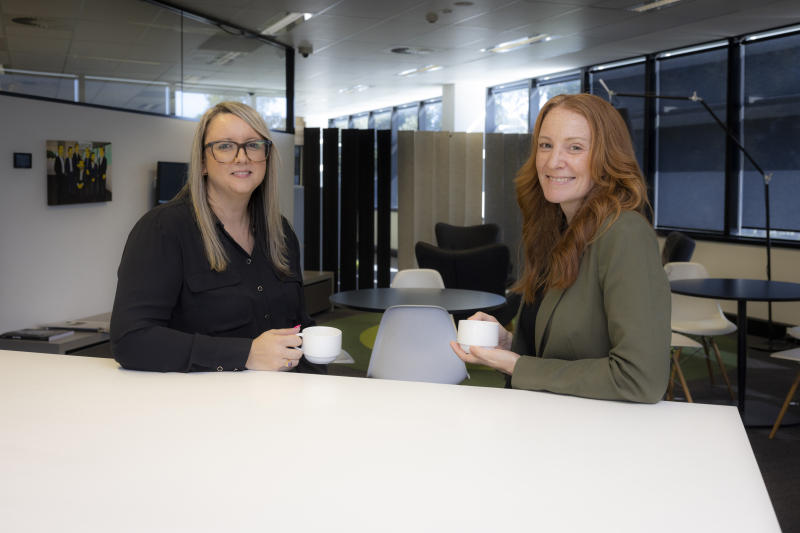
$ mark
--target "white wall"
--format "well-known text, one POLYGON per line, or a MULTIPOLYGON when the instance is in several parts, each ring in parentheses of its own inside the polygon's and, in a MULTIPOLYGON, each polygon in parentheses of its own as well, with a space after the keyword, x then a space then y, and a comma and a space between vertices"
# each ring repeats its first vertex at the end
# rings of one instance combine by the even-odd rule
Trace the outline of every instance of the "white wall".
MULTIPOLYGON (((691 261, 703 264, 712 278, 738 278, 766 280, 766 246, 760 246, 701 241, 696 241, 696 247, 691 261)), ((772 280, 800 283, 800 250, 779 248, 772 248, 772 280)), ((794 325, 800 325, 800 302, 784 302, 782 303, 773 303, 773 321, 794 325)), ((748 316, 766 320, 768 315, 767 303, 749 302, 747 306, 748 316)), ((720 301, 723 312, 737 314, 737 303, 720 301)), ((664 239, 659 239, 663 248, 664 239)))
MULTIPOLYGON (((78 318, 111 311, 116 285, 116 273, 127 236, 135 223, 153 204, 153 185, 157 161, 188 161, 190 144, 197 122, 0 95, 0 114, 3 126, 0 130, 0 270, 0 332, 31 326, 45 322, 78 318), (113 201, 106 203, 47 207, 45 141, 49 140, 78 139, 113 142, 113 201), (13 152, 33 153, 33 169, 13 169, 13 152)), ((273 134, 284 163, 281 197, 287 219, 292 220, 291 189, 294 163, 293 135, 273 134)))

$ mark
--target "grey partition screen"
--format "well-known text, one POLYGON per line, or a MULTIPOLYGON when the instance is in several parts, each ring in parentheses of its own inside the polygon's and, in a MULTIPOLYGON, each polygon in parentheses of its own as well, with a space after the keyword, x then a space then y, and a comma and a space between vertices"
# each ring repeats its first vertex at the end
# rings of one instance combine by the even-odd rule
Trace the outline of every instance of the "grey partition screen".
POLYGON ((333 272, 334 278, 334 292, 338 292, 339 272, 339 175, 338 169, 339 163, 339 130, 335 128, 328 128, 323 130, 323 189, 322 194, 323 198, 322 235, 322 260, 323 270, 333 272))
POLYGON ((391 152, 392 136, 392 130, 378 130, 377 135, 377 280, 379 288, 386 288, 390 286, 391 206, 391 192, 392 156, 391 152))
POLYGON ((357 257, 358 200, 358 177, 359 169, 358 138, 359 130, 353 129, 343 129, 341 133, 341 183, 340 252, 340 290, 345 291, 357 289, 357 273, 356 269, 357 257))
POLYGON ((315 271, 321 270, 320 259, 320 154, 319 146, 320 140, 320 128, 305 128, 304 133, 303 166, 304 208, 303 218, 304 232, 303 238, 304 252, 304 270, 315 271))
POLYGON ((358 130, 358 248, 358 289, 374 288, 374 269, 375 261, 374 236, 375 168, 375 130, 374 129, 358 130))

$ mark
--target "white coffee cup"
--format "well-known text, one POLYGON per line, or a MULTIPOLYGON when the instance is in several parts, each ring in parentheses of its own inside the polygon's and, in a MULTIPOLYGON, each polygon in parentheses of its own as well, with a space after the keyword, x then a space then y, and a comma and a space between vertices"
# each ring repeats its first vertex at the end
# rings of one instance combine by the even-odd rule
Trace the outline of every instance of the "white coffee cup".
POLYGON ((323 326, 306 327, 302 332, 294 334, 304 339, 301 347, 295 348, 301 350, 304 356, 309 362, 317 364, 328 364, 333 362, 340 354, 342 345, 342 331, 335 328, 323 326))
POLYGON ((488 349, 494 349, 499 343, 499 324, 495 322, 472 320, 460 320, 459 323, 457 341, 465 353, 469 353, 469 348, 473 345, 479 346, 488 349))

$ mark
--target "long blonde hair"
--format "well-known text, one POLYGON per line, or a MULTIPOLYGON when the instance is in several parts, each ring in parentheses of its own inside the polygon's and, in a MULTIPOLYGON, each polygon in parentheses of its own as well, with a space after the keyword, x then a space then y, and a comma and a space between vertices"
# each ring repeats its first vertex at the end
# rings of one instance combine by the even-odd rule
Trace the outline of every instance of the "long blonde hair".
MULTIPOLYGON (((245 122, 264 139, 271 140, 271 135, 265 121, 257 111, 248 105, 237 102, 222 102, 206 111, 199 123, 195 133, 191 151, 187 182, 178 196, 190 198, 193 213, 201 235, 205 253, 212 270, 221 272, 226 269, 229 261, 216 226, 217 219, 208 203, 206 181, 202 172, 205 154, 205 137, 210 123, 217 115, 225 113, 235 115, 245 122)), ((265 176, 260 185, 253 191, 248 204, 248 213, 251 223, 256 229, 256 247, 261 249, 276 270, 286 275, 291 275, 285 238, 280 210, 278 185, 280 158, 277 148, 273 143, 268 156, 265 176)))
POLYGON ((523 215, 523 241, 525 258, 522 273, 512 290, 524 294, 524 301, 529 304, 534 303, 536 291, 541 287, 563 289, 572 285, 577 278, 581 256, 586 247, 599 237, 601 227, 608 216, 614 214, 608 229, 623 211, 634 211, 643 215, 650 206, 647 194, 647 186, 637 163, 628 130, 619 112, 603 99, 589 94, 558 95, 547 102, 538 115, 534 129, 531 156, 519 171, 516 180, 517 201, 523 215), (594 185, 585 198, 568 227, 561 207, 545 198, 539 179, 536 164, 539 134, 544 120, 548 113, 559 106, 582 115, 589 122, 591 130, 590 170, 594 185))

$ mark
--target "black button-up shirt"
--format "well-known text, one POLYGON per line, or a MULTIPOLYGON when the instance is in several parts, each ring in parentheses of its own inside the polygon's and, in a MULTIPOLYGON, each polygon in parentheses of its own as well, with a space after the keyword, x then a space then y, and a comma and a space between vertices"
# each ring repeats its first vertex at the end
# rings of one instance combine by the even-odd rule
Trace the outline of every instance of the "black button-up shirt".
MULTIPOLYGON (((212 271, 206 258, 199 230, 194 220, 188 198, 179 198, 156 208, 144 215, 129 234, 118 273, 118 284, 111 320, 111 347, 115 359, 123 368, 167 372, 244 370, 253 339, 268 330, 294 327, 299 324, 303 328, 315 325, 315 321, 306 314, 298 240, 287 221, 283 218, 291 276, 286 276, 275 270, 257 242, 251 255, 247 254, 225 230, 221 222, 216 225, 230 262, 224 272, 212 271)), ((315 365, 302 358, 297 368, 299 372, 328 373, 325 365, 315 365)))

